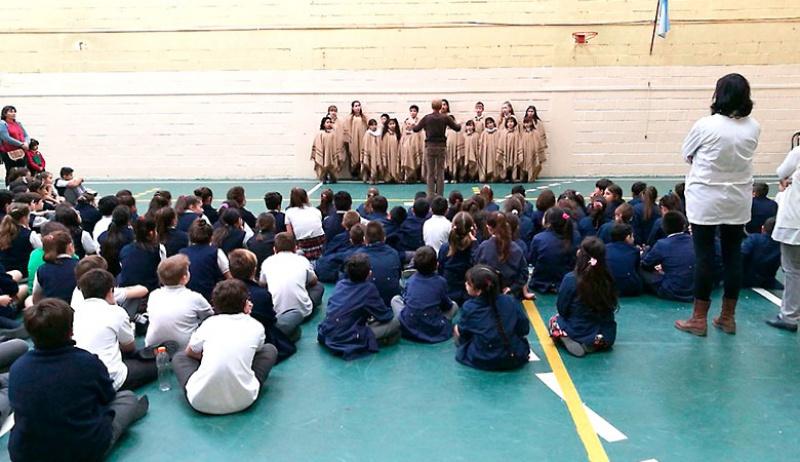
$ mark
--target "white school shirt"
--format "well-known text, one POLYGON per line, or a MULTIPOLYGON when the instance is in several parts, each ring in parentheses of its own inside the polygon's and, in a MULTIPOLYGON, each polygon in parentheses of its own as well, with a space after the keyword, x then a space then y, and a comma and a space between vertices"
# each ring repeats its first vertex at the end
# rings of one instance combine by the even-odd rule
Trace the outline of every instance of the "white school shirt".
POLYGON ((753 117, 732 118, 718 114, 701 118, 696 122, 684 141, 682 151, 684 160, 692 165, 686 177, 686 186, 685 190, 687 218, 690 223, 702 225, 712 225, 727 224, 735 225, 749 223, 751 216, 753 173, 753 159, 760 135, 760 125, 753 117))
POLYGON ((147 309, 149 316, 149 324, 145 340, 145 345, 152 346, 168 341, 174 341, 178 343, 181 349, 185 349, 192 335, 203 320, 214 314, 213 308, 202 295, 183 286, 165 286, 152 292, 149 297, 147 309))
MULTIPOLYGON (((127 295, 126 288, 120 287, 113 288, 113 293, 114 299, 116 304, 120 306, 127 301, 127 295)), ((77 309, 83 304, 85 300, 82 293, 78 287, 76 287, 73 292, 70 304, 73 308, 73 309, 77 309)))
POLYGON ((272 297, 275 313, 279 315, 288 310, 295 309, 299 310, 303 316, 308 316, 312 311, 313 305, 306 288, 307 281, 311 275, 315 276, 311 263, 304 257, 290 252, 284 251, 275 254, 267 258, 262 264, 260 276, 260 282, 266 285, 272 297))
POLYGON ((452 225, 450 221, 446 217, 438 215, 433 215, 423 223, 423 236, 425 245, 433 248, 438 256, 439 249, 443 243, 447 242, 452 225))
POLYGON ((792 184, 776 197, 779 207, 775 227, 772 234, 772 238, 776 241, 790 245, 800 245, 800 147, 796 147, 789 153, 776 172, 780 180, 781 179, 792 177, 792 184))
POLYGON ((301 240, 320 236, 324 234, 322 226, 322 217, 321 213, 317 208, 309 206, 303 207, 290 207, 285 212, 285 225, 291 225, 296 239, 301 240))
POLYGON ((73 336, 76 346, 96 355, 105 365, 113 382, 114 389, 119 390, 127 376, 127 368, 122 359, 120 344, 127 344, 134 341, 134 334, 127 311, 116 305, 109 305, 104 299, 92 298, 83 302, 74 312, 73 336))
POLYGON ((198 370, 191 375, 186 385, 187 398, 192 407, 198 411, 210 414, 227 414, 240 411, 248 407, 257 399, 260 388, 260 384, 252 369, 252 364, 255 353, 265 343, 265 334, 263 325, 246 314, 222 314, 209 317, 192 335, 188 346, 194 352, 203 354, 198 370))
POLYGON ((92 237, 86 230, 81 232, 81 244, 84 250, 87 255, 94 254, 98 253, 99 247, 92 237))
POLYGON ((93 229, 92 236, 96 243, 98 248, 100 247, 98 241, 99 236, 104 232, 108 230, 112 221, 112 217, 110 216, 104 216, 100 218, 93 229))

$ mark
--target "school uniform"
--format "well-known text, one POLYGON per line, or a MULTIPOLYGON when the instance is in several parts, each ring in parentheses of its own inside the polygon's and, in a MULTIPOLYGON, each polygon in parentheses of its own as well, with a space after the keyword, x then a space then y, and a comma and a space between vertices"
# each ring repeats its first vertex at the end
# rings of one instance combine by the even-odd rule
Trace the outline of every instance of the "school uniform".
POLYGON ((621 296, 633 296, 640 295, 643 290, 643 283, 639 273, 641 257, 638 248, 623 241, 619 241, 606 244, 606 262, 609 271, 613 277, 616 288, 621 296))
POLYGON ((615 210, 625 202, 622 199, 617 201, 608 202, 604 213, 604 217, 609 221, 613 221, 615 217, 615 210))
POLYGON ((750 222, 747 223, 745 228, 748 234, 757 234, 761 233, 761 228, 765 222, 769 219, 777 216, 778 208, 778 204, 773 200, 766 197, 761 198, 757 197, 753 197, 752 201, 750 222))
POLYGON ((437 252, 443 243, 447 241, 452 225, 450 221, 446 217, 438 215, 433 215, 423 223, 423 238, 425 245, 432 247, 437 252))
POLYGON ((530 289, 540 292, 553 292, 559 287, 564 276, 575 267, 576 246, 574 239, 568 245, 557 235, 552 230, 548 229, 536 235, 531 242, 528 253, 528 261, 534 268, 529 284, 530 289))
POLYGON ((245 248, 245 240, 246 232, 240 229, 232 227, 228 227, 228 235, 222 241, 218 247, 227 255, 231 252, 237 249, 241 249, 245 248))
POLYGON ((674 233, 659 241, 642 257, 642 266, 645 270, 643 276, 648 287, 659 297, 685 302, 693 302, 695 254, 691 235, 685 233, 674 233), (656 265, 662 265, 663 275, 652 271, 656 265))
MULTIPOLYGON (((10 295, 13 299, 19 291, 19 285, 6 271, 4 267, 0 263, 0 295, 10 295)), ((6 306, 0 306, 0 318, 15 319, 19 313, 18 307, 13 303, 6 306)), ((0 322, 4 323, 4 319, 0 319, 0 322)))
POLYGON ((631 225, 633 229, 634 240, 636 245, 641 245, 647 242, 651 234, 656 223, 660 224, 659 220, 661 216, 660 208, 654 205, 651 210, 651 215, 649 219, 645 219, 645 208, 643 203, 639 203, 633 209, 634 213, 631 225))
POLYGON ((190 270, 190 280, 186 287, 201 294, 210 302, 213 289, 217 283, 223 280, 223 272, 220 267, 219 263, 220 257, 219 255, 220 251, 214 245, 192 245, 180 250, 180 253, 186 255, 190 261, 189 272, 190 270))
POLYGON ((81 218, 81 226, 83 229, 91 234, 96 224, 102 217, 102 215, 98 209, 90 204, 83 202, 79 202, 75 207, 75 209, 79 214, 81 218))
POLYGON ((743 275, 743 287, 759 287, 769 289, 783 289, 783 284, 776 280, 775 276, 778 270, 781 266, 781 252, 780 243, 772 239, 769 234, 750 234, 742 243, 741 249, 743 261, 743 266, 746 270, 743 275))
POLYGON ((219 219, 219 214, 217 210, 210 204, 202 204, 203 213, 208 219, 212 224, 217 223, 219 219))
POLYGON ((73 330, 73 336, 76 346, 97 355, 105 365, 112 380, 115 390, 119 390, 128 378, 128 368, 123 360, 120 345, 128 344, 134 341, 134 333, 130 322, 128 313, 122 308, 116 305, 109 305, 106 300, 95 298, 85 299, 81 306, 75 306, 73 330))
POLYGON ((416 272, 406 283, 402 297, 397 297, 392 300, 393 310, 396 304, 400 310, 399 320, 403 337, 411 340, 428 343, 437 343, 450 339, 453 329, 451 320, 455 314, 457 307, 448 296, 448 285, 446 279, 437 274, 424 275, 416 272))
POLYGON ((477 242, 473 242, 471 246, 466 249, 456 252, 453 256, 448 256, 449 248, 449 243, 445 242, 441 247, 438 254, 438 273, 445 278, 447 285, 447 293, 448 297, 459 305, 463 305, 464 302, 468 297, 465 287, 465 276, 467 271, 473 266, 475 261, 474 257, 478 247, 477 242))
POLYGON ((530 351, 527 337, 530 327, 530 323, 519 301, 508 295, 500 295, 494 302, 494 309, 487 297, 481 296, 467 300, 461 310, 458 326, 459 334, 456 360, 464 365, 485 370, 505 370, 518 368, 527 363, 530 351), (504 337, 498 329, 498 316, 505 332, 504 337))
POLYGON ((312 264, 304 257, 289 251, 282 251, 266 259, 261 267, 260 282, 268 288, 273 300, 273 304, 277 317, 277 325, 286 335, 291 335, 301 323, 312 315, 313 311, 321 302, 324 289, 321 283, 309 286, 309 281, 316 277, 312 264))
POLYGON ((149 293, 147 310, 149 317, 149 324, 145 339, 145 345, 151 347, 168 341, 177 342, 179 349, 185 349, 192 335, 203 321, 214 314, 213 306, 200 294, 180 285, 162 287, 149 293))
POLYGON ((666 233, 662 229, 662 217, 658 217, 653 223, 651 230, 649 234, 646 239, 646 244, 651 247, 655 245, 655 243, 662 239, 666 237, 666 233))
POLYGON ((521 238, 513 241, 520 249, 522 252, 523 256, 527 255, 528 253, 528 243, 522 239, 521 238))
POLYGON ((366 202, 359 205, 356 210, 359 214, 361 217, 366 219, 367 215, 366 206, 366 202))
POLYGON ((398 239, 395 249, 401 252, 413 252, 425 245, 423 235, 423 229, 426 218, 420 218, 413 214, 410 214, 402 224, 397 231, 398 239))
MULTIPOLYGON (((108 263, 108 271, 117 276, 120 271, 120 265, 121 249, 125 247, 128 244, 134 242, 134 233, 130 226, 128 226, 121 230, 121 235, 118 243, 119 255, 117 259, 115 260, 110 259, 106 254, 105 257, 108 263)), ((108 231, 106 230, 101 233, 98 237, 98 247, 100 250, 101 255, 102 253, 102 249, 108 237, 108 231)))
POLYGON ((257 219, 255 215, 244 207, 238 209, 240 213, 242 219, 245 224, 251 228, 249 229, 254 229, 256 226, 257 219))
POLYGON ((325 217, 322 221, 322 227, 327 241, 331 241, 335 236, 346 231, 342 225, 343 217, 346 211, 338 211, 335 215, 325 217))
POLYGON ((243 280, 249 292, 249 298, 253 305, 250 316, 260 322, 264 328, 265 334, 265 342, 275 346, 278 353, 277 362, 280 362, 294 354, 297 350, 295 345, 276 325, 276 315, 273 305, 272 298, 268 290, 252 280, 243 280))
POLYGON ((274 254, 274 250, 275 232, 260 232, 248 240, 246 244, 247 249, 253 252, 257 258, 257 268, 261 268, 261 266, 266 259, 274 254))
MULTIPOLYGON (((519 236, 522 241, 529 242, 533 238, 534 234, 534 223, 528 216, 524 215, 519 215, 519 236)), ((527 244, 525 247, 527 248, 527 244)))
POLYGON ((582 240, 587 237, 597 236, 599 230, 607 221, 604 216, 600 221, 600 228, 596 228, 594 224, 594 218, 588 215, 578 220, 577 227, 582 240))
POLYGON ((134 242, 126 245, 120 252, 120 261, 121 269, 117 278, 118 286, 125 287, 136 285, 143 285, 151 292, 160 286, 157 271, 158 266, 162 259, 161 249, 159 245, 146 246, 142 244, 134 242))
POLYGON ((542 223, 545 212, 538 210, 534 210, 531 215, 531 220, 533 224, 533 233, 531 239, 537 234, 545 230, 542 223))
POLYGON ((62 300, 69 304, 77 284, 75 272, 78 262, 69 255, 59 255, 55 262, 47 262, 38 269, 35 276, 34 285, 34 292, 41 288, 41 293, 44 298, 57 298, 62 300))
POLYGON ((402 270, 402 266, 400 256, 398 252, 384 243, 373 243, 360 248, 354 253, 362 253, 367 255, 370 261, 373 276, 372 281, 375 285, 386 306, 390 306, 393 297, 400 294, 400 279, 402 270))
MULTIPOLYGON (((186 211, 179 215, 176 228, 181 231, 189 233, 188 232, 191 226, 197 219, 201 219, 202 215, 190 211, 186 211)), ((211 223, 217 223, 216 222, 211 223)))
POLYGON ((569 272, 564 278, 558 292, 558 297, 556 302, 558 314, 551 322, 551 333, 553 329, 553 322, 557 323, 557 329, 566 333, 569 338, 584 345, 601 349, 611 347, 615 341, 617 329, 613 308, 604 313, 598 314, 591 308, 587 306, 579 299, 577 291, 577 280, 574 272, 569 272))
POLYGON ((498 212, 500 209, 499 205, 493 201, 489 201, 486 205, 483 210, 487 213, 498 212))
POLYGON ((379 351, 377 339, 373 331, 368 324, 368 319, 373 318, 380 323, 390 323, 394 318, 393 312, 384 302, 375 284, 369 281, 356 283, 347 278, 337 282, 333 295, 328 300, 325 319, 318 325, 318 342, 326 347, 335 354, 340 355, 346 360, 352 360, 379 351))
POLYGON ((532 203, 527 200, 523 200, 523 212, 522 214, 526 217, 532 220, 534 216, 534 212, 535 210, 532 203))
POLYGON ((383 227, 385 236, 386 236, 387 240, 390 235, 394 235, 398 232, 399 227, 386 216, 381 217, 374 220, 380 223, 383 227))
POLYGON ((606 244, 611 243, 611 230, 616 221, 610 221, 603 224, 598 230, 597 237, 601 240, 606 244))
POLYGON ((641 204, 642 202, 641 198, 638 195, 637 197, 633 197, 632 199, 628 201, 628 204, 634 207, 638 204, 641 204))
POLYGON ((178 254, 181 249, 187 247, 189 244, 189 238, 187 233, 176 228, 168 228, 165 238, 161 244, 164 245, 166 252, 166 257, 170 257, 178 254))
POLYGON ((518 245, 513 242, 510 243, 510 249, 506 261, 501 262, 499 256, 496 237, 493 237, 481 243, 478 248, 475 259, 477 264, 484 264, 495 269, 500 272, 501 278, 501 286, 510 288, 512 293, 517 296, 521 296, 523 288, 528 281, 528 266, 523 251, 518 245))
POLYGON ((286 231, 285 218, 285 213, 278 210, 268 210, 268 213, 272 214, 275 220, 275 233, 277 234, 286 231))
POLYGON ((6 269, 6 271, 17 270, 23 274, 23 277, 28 277, 28 271, 27 264, 31 253, 34 249, 31 239, 31 230, 25 227, 19 227, 19 231, 17 235, 11 243, 10 247, 0 251, 0 262, 6 269))
MULTIPOLYGON (((338 245, 332 246, 318 259, 315 265, 315 272, 320 281, 328 283, 335 283, 340 278, 339 274, 346 259, 355 252, 355 250, 363 246, 353 246, 349 239, 338 245)), ((344 233, 339 236, 347 236, 344 233)))

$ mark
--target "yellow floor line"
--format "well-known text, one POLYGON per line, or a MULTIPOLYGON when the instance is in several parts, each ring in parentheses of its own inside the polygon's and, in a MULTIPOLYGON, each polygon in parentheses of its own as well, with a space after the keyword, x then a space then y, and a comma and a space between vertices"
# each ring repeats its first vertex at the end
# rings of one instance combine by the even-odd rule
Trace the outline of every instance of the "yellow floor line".
POLYGON ((543 320, 535 304, 531 301, 525 301, 524 306, 547 359, 564 394, 568 410, 576 427, 579 436, 586 450, 589 462, 608 462, 609 458, 590 422, 578 393, 566 369, 558 351, 549 334, 547 326, 543 320))

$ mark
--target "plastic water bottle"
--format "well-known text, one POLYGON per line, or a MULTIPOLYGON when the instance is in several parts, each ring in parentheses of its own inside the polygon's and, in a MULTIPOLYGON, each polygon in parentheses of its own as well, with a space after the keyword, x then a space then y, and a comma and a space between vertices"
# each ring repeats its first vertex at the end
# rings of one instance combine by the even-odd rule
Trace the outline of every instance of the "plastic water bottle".
POLYGON ((159 387, 161 391, 169 391, 171 387, 169 376, 170 363, 170 359, 165 347, 158 347, 156 355, 156 362, 158 374, 159 387))

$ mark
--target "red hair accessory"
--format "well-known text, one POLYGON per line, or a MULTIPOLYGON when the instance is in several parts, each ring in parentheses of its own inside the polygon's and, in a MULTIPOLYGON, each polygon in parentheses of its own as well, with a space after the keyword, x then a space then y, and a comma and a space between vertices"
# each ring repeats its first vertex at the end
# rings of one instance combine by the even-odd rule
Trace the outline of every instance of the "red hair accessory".
POLYGON ((569 220, 571 218, 569 214, 565 212, 562 213, 562 218, 565 220, 569 220))

